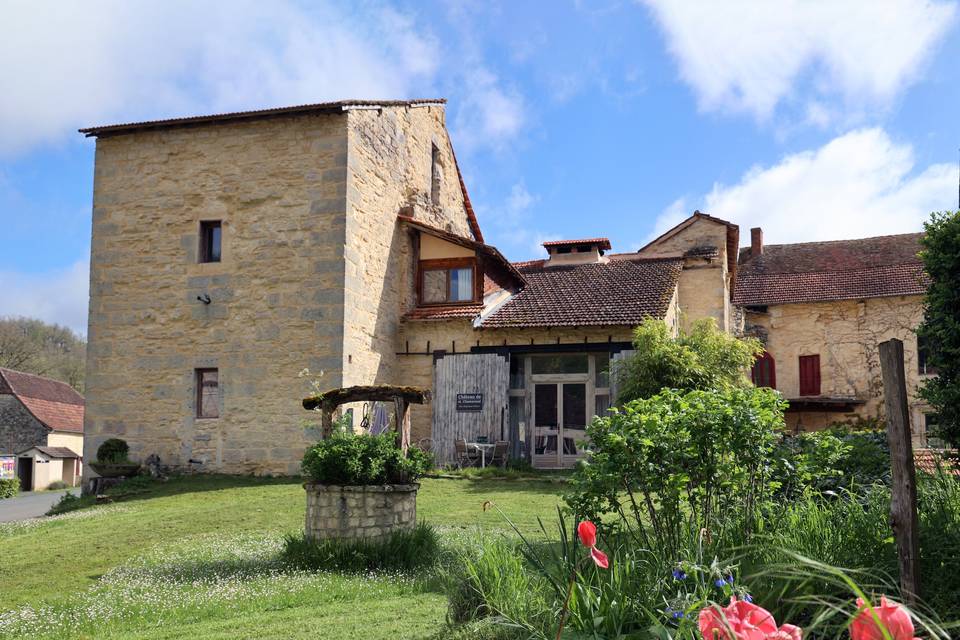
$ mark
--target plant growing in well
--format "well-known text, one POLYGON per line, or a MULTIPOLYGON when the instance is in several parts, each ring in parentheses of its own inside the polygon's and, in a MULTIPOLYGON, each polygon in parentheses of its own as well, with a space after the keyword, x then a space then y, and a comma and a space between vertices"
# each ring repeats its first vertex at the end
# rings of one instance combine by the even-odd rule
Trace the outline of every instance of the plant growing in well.
POLYGON ((745 373, 763 350, 761 343, 754 339, 739 339, 718 329, 713 319, 704 319, 696 322, 689 333, 673 337, 665 322, 649 318, 635 329, 633 340, 635 353, 617 366, 613 373, 618 383, 618 403, 648 398, 667 388, 686 390, 726 390, 750 385, 745 373))
POLYGON ((379 435, 357 434, 337 430, 331 437, 318 442, 306 450, 301 467, 303 473, 312 483, 349 486, 410 483, 418 479, 431 467, 432 457, 418 448, 409 448, 406 454, 397 446, 395 433, 387 432, 379 435))

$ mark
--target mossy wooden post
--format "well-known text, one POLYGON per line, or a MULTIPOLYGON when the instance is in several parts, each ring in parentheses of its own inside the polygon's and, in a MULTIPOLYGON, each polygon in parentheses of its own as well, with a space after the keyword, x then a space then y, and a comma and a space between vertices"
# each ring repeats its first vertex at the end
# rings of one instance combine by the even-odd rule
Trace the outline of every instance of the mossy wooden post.
POLYGON ((887 431, 891 457, 892 477, 891 524, 895 535, 899 560, 901 590, 908 605, 916 605, 920 593, 919 558, 919 530, 917 508, 916 481, 904 370, 903 342, 897 339, 892 339, 879 344, 887 421, 887 431))

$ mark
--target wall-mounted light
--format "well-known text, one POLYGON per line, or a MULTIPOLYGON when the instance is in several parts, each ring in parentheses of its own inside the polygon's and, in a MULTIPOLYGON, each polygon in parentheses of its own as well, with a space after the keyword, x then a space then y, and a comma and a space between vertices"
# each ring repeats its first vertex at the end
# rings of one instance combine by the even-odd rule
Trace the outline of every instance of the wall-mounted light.
POLYGON ((211 299, 209 295, 207 294, 202 294, 204 295, 199 295, 197 296, 197 300, 207 305, 211 304, 211 299))

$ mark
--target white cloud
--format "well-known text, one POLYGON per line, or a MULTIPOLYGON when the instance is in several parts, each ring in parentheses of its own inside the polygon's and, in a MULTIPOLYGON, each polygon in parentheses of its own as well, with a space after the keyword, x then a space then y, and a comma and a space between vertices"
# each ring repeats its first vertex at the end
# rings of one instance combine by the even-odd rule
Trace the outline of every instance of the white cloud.
MULTIPOLYGON (((677 59, 682 77, 696 91, 702 108, 750 112, 761 119, 770 116, 778 104, 791 96, 795 83, 809 76, 813 96, 838 98, 854 109, 885 105, 917 77, 920 69, 953 22, 956 14, 956 4, 929 0, 860 0, 839 2, 798 0, 759 2, 747 0, 676 2, 672 0, 642 0, 651 10, 666 35, 671 53, 677 59)), ((813 108, 815 120, 826 112, 821 105, 813 108)))
POLYGON ((37 274, 0 270, 0 317, 21 316, 41 319, 47 322, 65 325, 82 335, 86 335, 89 280, 89 258, 85 257, 65 269, 37 274))
POLYGON ((326 3, 300 8, 290 0, 266 4, 248 0, 194 3, 183 0, 140 2, 105 0, 97 2, 64 2, 42 6, 32 2, 6 3, 0 27, 0 93, 0 155, 19 152, 39 143, 60 141, 80 126, 153 117, 350 98, 401 98, 432 94, 439 56, 436 42, 408 16, 384 7, 365 4, 358 15, 347 15, 340 4, 326 3))
MULTIPOLYGON (((853 131, 834 139, 818 149, 786 156, 776 166, 751 168, 735 186, 716 184, 710 193, 699 199, 701 211, 739 224, 742 231, 757 226, 764 228, 764 241, 779 243, 852 238, 919 231, 931 212, 955 208, 957 195, 957 167, 951 164, 936 164, 918 169, 911 145, 895 143, 883 129, 873 128, 853 131)), ((688 216, 692 210, 687 198, 681 198, 666 208, 656 221, 654 237, 688 216)))

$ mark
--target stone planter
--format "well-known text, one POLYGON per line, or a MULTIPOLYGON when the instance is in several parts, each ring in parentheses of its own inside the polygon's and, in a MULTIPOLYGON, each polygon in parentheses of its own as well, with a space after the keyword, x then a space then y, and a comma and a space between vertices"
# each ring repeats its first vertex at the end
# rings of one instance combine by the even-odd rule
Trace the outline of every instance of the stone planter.
POLYGON ((307 483, 305 487, 307 498, 305 526, 305 537, 316 539, 383 539, 395 531, 413 529, 416 524, 416 496, 420 484, 350 486, 326 485, 307 483))
POLYGON ((136 475, 139 470, 141 465, 138 463, 127 462, 123 463, 112 463, 92 462, 88 465, 100 476, 106 478, 129 477, 136 475))

